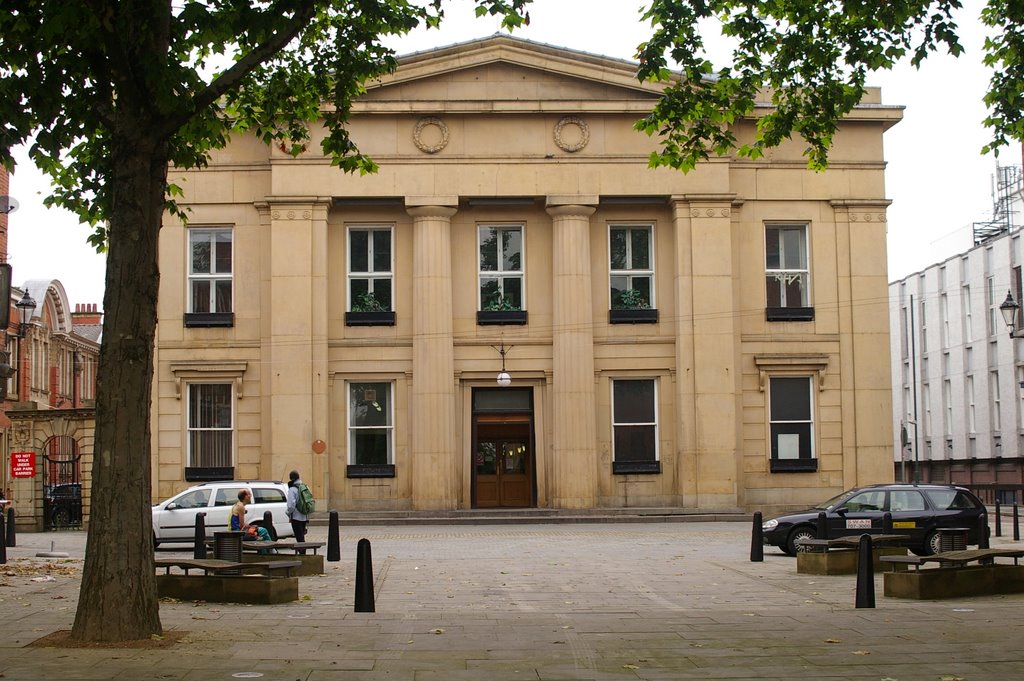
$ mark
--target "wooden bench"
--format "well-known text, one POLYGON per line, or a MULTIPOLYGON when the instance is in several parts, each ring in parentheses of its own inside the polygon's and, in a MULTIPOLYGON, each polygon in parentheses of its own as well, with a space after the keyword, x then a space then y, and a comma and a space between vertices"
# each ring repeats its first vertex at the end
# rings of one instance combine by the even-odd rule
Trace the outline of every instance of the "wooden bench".
POLYGON ((290 602, 298 599, 298 577, 291 575, 291 570, 302 568, 302 561, 294 560, 240 562, 212 559, 182 559, 158 558, 153 562, 157 569, 164 568, 165 573, 157 575, 158 596, 186 600, 259 604, 269 604, 290 602), (171 568, 181 569, 185 574, 171 574, 171 568), (189 574, 189 570, 203 570, 203 575, 189 574), (283 570, 284 576, 272 574, 283 570))
POLYGON ((924 556, 899 556, 883 557, 882 561, 893 566, 895 571, 899 565, 912 566, 916 571, 929 563, 936 563, 941 567, 963 567, 975 562, 981 565, 990 565, 995 563, 995 558, 1012 558, 1015 566, 1019 564, 1019 559, 1024 556, 1024 550, 1018 549, 993 549, 975 549, 945 552, 924 556))
POLYGON ((242 542, 243 553, 241 557, 243 562, 262 562, 287 561, 298 562, 302 565, 293 573, 299 576, 313 576, 325 574, 324 556, 317 553, 318 549, 324 546, 324 542, 300 542, 278 541, 276 542, 242 542), (278 555, 259 553, 268 549, 292 551, 292 555, 278 555), (312 551, 312 553, 299 554, 299 550, 312 551))
MULTIPOLYGON (((860 540, 860 535, 846 535, 830 539, 806 539, 797 541, 797 545, 811 550, 797 553, 797 572, 801 574, 833 575, 844 574, 855 574, 857 570, 860 540)), ((897 545, 910 539, 909 535, 895 534, 872 535, 872 557, 875 569, 882 570, 880 559, 886 556, 904 556, 907 550, 897 545)))
POLYGON ((165 574, 169 574, 172 567, 181 568, 187 576, 190 570, 203 570, 204 575, 217 575, 255 573, 270 577, 272 572, 281 570, 285 572, 285 577, 291 576, 291 570, 302 565, 301 561, 273 561, 251 562, 238 562, 214 559, 188 559, 158 558, 154 560, 155 568, 165 568, 165 574))
POLYGON ((993 549, 989 548, 942 552, 927 556, 888 556, 882 558, 882 562, 891 566, 893 570, 883 575, 885 596, 922 599, 934 599, 1024 592, 1024 566, 1019 564, 1019 559, 1024 557, 1024 549, 993 549), (1012 558, 1013 564, 996 563, 996 558, 1012 558), (934 562, 935 567, 924 567, 934 562))
POLYGON ((252 551, 256 551, 272 549, 277 550, 289 550, 297 554, 300 551, 307 551, 312 550, 313 555, 317 555, 318 550, 324 546, 325 542, 292 542, 279 540, 270 542, 262 541, 243 541, 242 546, 243 550, 252 551))

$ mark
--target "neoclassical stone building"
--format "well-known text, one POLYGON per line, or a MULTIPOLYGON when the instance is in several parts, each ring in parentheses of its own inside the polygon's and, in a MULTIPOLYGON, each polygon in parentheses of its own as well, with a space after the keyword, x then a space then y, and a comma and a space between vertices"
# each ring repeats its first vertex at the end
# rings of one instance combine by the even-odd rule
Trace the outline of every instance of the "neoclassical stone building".
MULTIPOLYGON (((162 498, 196 480, 225 477, 282 479, 297 467, 326 507, 344 510, 422 510, 503 507, 584 508, 642 506, 707 510, 766 509, 815 501, 849 486, 892 479, 891 391, 889 375, 883 132, 901 119, 901 108, 882 106, 876 90, 841 124, 827 173, 808 172, 800 143, 788 144, 761 160, 712 159, 689 174, 647 166, 656 142, 632 128, 659 95, 655 87, 638 83, 631 63, 498 36, 405 57, 395 74, 368 85, 349 126, 355 140, 381 167, 373 176, 345 175, 321 155, 317 137, 298 158, 245 137, 236 139, 202 171, 170 173, 184 189, 189 225, 168 217, 161 235, 161 287, 153 421, 155 494, 162 498)), ((744 120, 737 134, 750 136, 754 124, 744 120)))

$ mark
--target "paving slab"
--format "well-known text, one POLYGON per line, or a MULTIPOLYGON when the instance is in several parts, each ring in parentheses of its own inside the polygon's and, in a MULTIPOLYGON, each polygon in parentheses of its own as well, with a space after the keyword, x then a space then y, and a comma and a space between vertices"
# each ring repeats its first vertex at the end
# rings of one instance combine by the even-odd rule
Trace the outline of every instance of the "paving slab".
MULTIPOLYGON (((186 632, 181 642, 164 649, 71 649, 28 647, 29 643, 73 624, 86 541, 84 532, 21 533, 0 570, 0 677, 4 680, 180 679, 198 681, 256 678, 290 681, 460 681, 466 679, 505 681, 716 679, 794 679, 930 681, 1024 678, 1024 594, 926 601, 885 598, 876 574, 876 609, 855 609, 856 576, 797 575, 795 560, 767 547, 764 562, 750 563, 748 523, 704 522, 449 526, 342 526, 342 561, 326 563, 324 576, 299 577, 299 601, 275 606, 161 601, 161 620, 165 630, 186 632), (374 558, 375 613, 354 613, 356 541, 369 538, 374 558), (33 555, 52 547, 69 559, 42 559, 33 555)), ((160 557, 191 556, 189 545, 160 546, 160 557)), ((309 540, 325 541, 327 527, 312 527, 309 540)))

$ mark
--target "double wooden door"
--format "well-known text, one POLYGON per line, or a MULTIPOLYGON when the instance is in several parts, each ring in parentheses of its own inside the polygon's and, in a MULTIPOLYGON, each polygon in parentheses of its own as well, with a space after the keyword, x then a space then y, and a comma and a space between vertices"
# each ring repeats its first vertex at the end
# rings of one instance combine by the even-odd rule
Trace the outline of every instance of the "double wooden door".
POLYGON ((477 420, 474 448, 473 476, 474 506, 478 508, 509 507, 530 507, 534 505, 533 494, 533 476, 534 460, 531 442, 531 425, 527 416, 521 419, 508 418, 489 420, 485 417, 477 420))

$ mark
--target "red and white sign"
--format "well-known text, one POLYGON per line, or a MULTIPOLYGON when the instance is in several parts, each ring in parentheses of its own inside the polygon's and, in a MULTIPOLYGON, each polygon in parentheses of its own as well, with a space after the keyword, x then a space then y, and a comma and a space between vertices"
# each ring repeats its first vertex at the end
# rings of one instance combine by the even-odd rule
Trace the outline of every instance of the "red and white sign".
POLYGON ((36 476, 36 467, 35 452, 12 452, 10 455, 10 476, 13 478, 31 478, 36 476))

